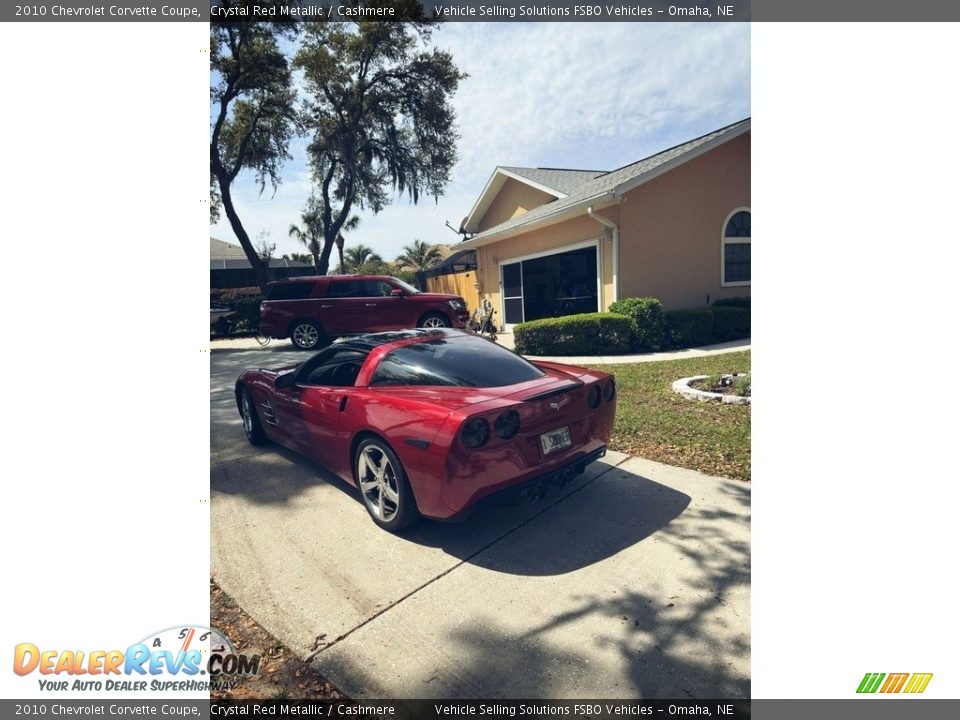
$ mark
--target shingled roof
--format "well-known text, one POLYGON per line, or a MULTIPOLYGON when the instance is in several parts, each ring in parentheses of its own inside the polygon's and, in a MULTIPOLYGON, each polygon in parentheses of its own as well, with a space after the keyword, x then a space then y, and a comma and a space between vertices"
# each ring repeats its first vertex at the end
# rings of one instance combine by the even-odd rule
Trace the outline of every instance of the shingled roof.
MULTIPOLYGON (((585 212, 588 206, 612 202, 625 193, 671 169, 750 130, 751 119, 746 119, 709 133, 618 169, 591 177, 586 177, 594 171, 581 171, 584 180, 570 189, 566 196, 540 206, 488 229, 461 243, 458 248, 480 246, 520 231, 523 227, 549 223, 550 220, 559 221, 573 215, 585 212)), ((575 171, 551 171, 558 173, 567 173, 565 180, 573 181, 575 171)))
MULTIPOLYGON (((246 269, 251 267, 241 246, 210 237, 210 270, 223 270, 246 269)), ((281 267, 294 268, 313 267, 308 263, 280 258, 270 258, 269 267, 281 267)))
POLYGON ((499 168, 527 179, 537 184, 553 190, 562 195, 568 195, 582 184, 607 172, 598 170, 582 170, 551 168, 531 168, 503 166, 499 168))

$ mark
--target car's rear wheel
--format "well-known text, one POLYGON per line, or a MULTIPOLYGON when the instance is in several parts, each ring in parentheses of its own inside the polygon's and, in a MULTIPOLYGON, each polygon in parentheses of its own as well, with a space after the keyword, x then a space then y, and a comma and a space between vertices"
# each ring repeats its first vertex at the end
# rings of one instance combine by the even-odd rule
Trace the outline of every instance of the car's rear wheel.
POLYGON ((403 467, 398 457, 386 443, 378 438, 367 438, 358 446, 355 458, 355 478, 366 508, 374 522, 380 527, 391 532, 396 532, 410 525, 420 517, 403 467))
POLYGON ((258 416, 255 403, 249 390, 244 386, 240 392, 240 409, 243 422, 244 431, 249 442, 253 445, 259 445, 264 444, 267 440, 258 416))
POLYGON ((298 320, 291 326, 290 333, 290 338, 294 346, 301 350, 312 350, 321 346, 324 340, 324 334, 322 330, 315 322, 308 320, 298 320))
POLYGON ((419 326, 423 328, 433 329, 442 328, 447 328, 451 327, 450 321, 442 315, 438 313, 432 313, 422 317, 419 326))

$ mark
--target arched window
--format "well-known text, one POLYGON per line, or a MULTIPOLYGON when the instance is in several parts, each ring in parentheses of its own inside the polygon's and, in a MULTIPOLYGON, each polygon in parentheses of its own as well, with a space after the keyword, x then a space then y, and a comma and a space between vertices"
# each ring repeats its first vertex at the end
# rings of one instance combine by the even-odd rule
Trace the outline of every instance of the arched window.
POLYGON ((751 258, 751 214, 749 209, 742 208, 736 210, 729 215, 724 225, 722 240, 722 260, 721 277, 723 286, 744 286, 750 284, 751 276, 750 266, 751 258))

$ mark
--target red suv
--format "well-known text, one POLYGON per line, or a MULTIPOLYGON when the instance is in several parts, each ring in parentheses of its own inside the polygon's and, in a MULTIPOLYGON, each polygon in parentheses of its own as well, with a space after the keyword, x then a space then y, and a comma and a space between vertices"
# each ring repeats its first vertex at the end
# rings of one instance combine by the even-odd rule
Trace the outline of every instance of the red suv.
POLYGON ((266 297, 260 307, 260 333, 271 338, 289 338, 298 349, 311 350, 334 338, 347 335, 421 327, 434 328, 447 327, 464 328, 469 316, 464 299, 455 295, 424 293, 396 278, 385 276, 334 276, 301 277, 270 283, 266 297))

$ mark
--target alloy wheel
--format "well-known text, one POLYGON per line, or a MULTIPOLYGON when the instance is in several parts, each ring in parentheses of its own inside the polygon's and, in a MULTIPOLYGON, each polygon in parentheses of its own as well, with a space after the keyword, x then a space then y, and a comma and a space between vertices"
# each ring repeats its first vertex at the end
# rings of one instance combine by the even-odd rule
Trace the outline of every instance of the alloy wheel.
POLYGON ((364 500, 373 515, 383 522, 390 522, 400 510, 400 493, 396 471, 384 450, 374 443, 365 447, 358 456, 357 465, 357 477, 364 500))

